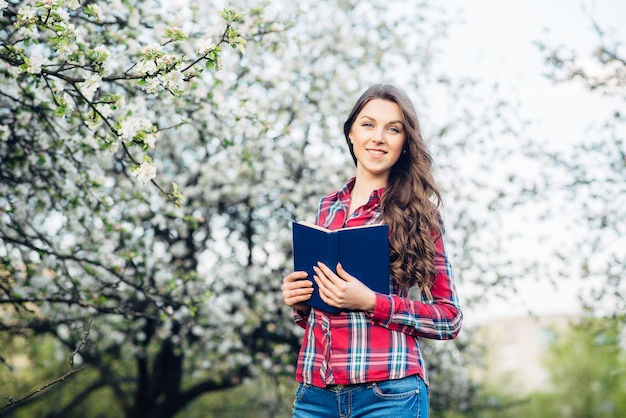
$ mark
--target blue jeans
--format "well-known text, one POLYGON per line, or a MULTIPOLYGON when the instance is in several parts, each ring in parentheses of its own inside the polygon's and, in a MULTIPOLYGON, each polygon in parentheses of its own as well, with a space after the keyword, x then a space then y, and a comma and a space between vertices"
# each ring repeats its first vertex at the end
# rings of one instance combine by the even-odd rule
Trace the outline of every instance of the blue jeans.
POLYGON ((429 414, 428 388, 420 377, 416 375, 400 379, 387 381, 342 387, 338 386, 332 389, 315 387, 307 384, 299 384, 296 394, 293 409, 293 418, 311 418, 315 417, 324 418, 375 418, 382 417, 405 418, 426 418, 429 414))

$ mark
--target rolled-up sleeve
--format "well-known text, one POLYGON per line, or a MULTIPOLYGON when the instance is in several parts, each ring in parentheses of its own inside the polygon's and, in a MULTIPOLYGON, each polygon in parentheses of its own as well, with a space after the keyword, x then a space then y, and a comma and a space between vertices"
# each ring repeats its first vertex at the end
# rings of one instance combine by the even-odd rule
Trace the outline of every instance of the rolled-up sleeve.
POLYGON ((435 240, 435 258, 436 276, 431 290, 432 298, 427 301, 422 294, 422 300, 419 301, 396 295, 386 295, 377 293, 375 309, 371 317, 372 321, 384 327, 414 336, 440 340, 446 340, 455 338, 461 330, 463 315, 458 302, 451 265, 445 252, 443 236, 435 240))

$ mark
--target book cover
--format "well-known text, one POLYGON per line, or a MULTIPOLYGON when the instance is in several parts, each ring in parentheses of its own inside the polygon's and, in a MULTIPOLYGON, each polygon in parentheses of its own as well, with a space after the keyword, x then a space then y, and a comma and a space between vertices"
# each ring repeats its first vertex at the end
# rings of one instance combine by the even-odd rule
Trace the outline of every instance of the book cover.
POLYGON ((389 254, 388 225, 383 224, 352 227, 335 230, 330 230, 310 223, 294 221, 292 225, 294 265, 294 271, 306 271, 309 275, 307 279, 312 281, 314 286, 314 292, 311 298, 307 303, 311 306, 332 313, 340 312, 338 308, 332 307, 323 302, 319 294, 318 287, 313 278, 314 272, 312 267, 321 261, 334 271, 339 261, 347 272, 358 279, 375 292, 389 294, 390 290, 389 275, 389 254))

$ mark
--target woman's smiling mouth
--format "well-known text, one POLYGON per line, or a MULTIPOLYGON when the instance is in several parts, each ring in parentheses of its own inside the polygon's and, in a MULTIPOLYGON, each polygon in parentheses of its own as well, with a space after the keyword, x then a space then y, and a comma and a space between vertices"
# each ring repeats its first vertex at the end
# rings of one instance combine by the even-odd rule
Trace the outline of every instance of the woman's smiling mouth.
POLYGON ((386 154, 386 151, 381 150, 377 149, 367 149, 368 153, 369 153, 373 155, 378 156, 386 154))

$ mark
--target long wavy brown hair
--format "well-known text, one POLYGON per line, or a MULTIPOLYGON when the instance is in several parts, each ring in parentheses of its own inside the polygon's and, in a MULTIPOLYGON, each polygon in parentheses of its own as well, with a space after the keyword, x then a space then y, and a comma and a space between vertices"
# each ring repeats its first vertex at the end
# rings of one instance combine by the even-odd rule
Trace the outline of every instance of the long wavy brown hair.
POLYGON ((435 276, 435 242, 442 234, 439 213, 442 203, 441 195, 433 176, 433 159, 422 136, 415 107, 407 94, 396 86, 377 84, 367 89, 357 101, 344 125, 344 132, 349 149, 355 163, 357 162, 353 147, 349 140, 349 136, 353 123, 364 106, 373 99, 382 99, 396 103, 402 111, 405 136, 405 143, 403 151, 399 159, 390 171, 389 181, 382 198, 381 209, 383 218, 390 228, 390 268, 391 276, 400 287, 408 288, 417 285, 427 298, 432 298, 431 291, 435 276))

